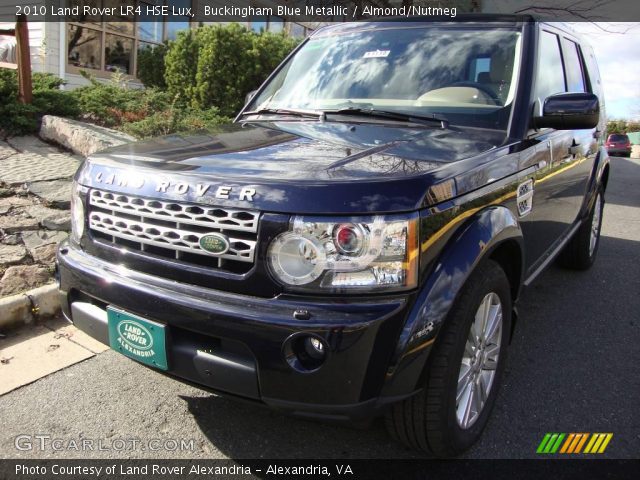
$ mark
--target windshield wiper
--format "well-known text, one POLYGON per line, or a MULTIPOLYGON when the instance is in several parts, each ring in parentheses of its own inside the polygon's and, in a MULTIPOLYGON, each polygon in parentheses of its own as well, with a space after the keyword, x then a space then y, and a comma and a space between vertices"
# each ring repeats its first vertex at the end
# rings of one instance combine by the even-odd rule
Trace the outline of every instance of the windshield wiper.
POLYGON ((323 112, 314 110, 297 109, 283 108, 264 108, 256 110, 243 112, 241 116, 250 115, 261 115, 265 114, 270 115, 284 115, 302 117, 310 117, 319 119, 323 117, 323 112))
POLYGON ((442 129, 447 129, 449 126, 449 121, 445 117, 436 115, 419 115, 394 111, 375 109, 371 108, 350 107, 336 110, 325 110, 322 112, 326 114, 349 115, 357 115, 403 121, 424 124, 439 123, 442 129))

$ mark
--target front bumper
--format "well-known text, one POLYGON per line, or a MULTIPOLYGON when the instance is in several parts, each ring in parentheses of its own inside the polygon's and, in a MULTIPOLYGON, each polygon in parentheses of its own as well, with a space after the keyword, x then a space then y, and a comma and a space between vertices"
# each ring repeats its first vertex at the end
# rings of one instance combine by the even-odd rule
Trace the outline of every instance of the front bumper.
POLYGON ((390 360, 413 298, 412 294, 370 298, 320 298, 283 295, 270 299, 244 296, 173 281, 132 270, 94 257, 65 241, 58 250, 58 263, 63 312, 77 327, 103 343, 109 343, 106 314, 106 305, 116 306, 129 312, 166 325, 169 374, 211 390, 260 402, 298 415, 356 419, 375 415, 389 403, 411 395, 415 391, 395 392, 393 397, 381 397, 390 360), (284 357, 283 346, 291 336, 300 332, 321 336, 328 347, 325 361, 316 371, 301 372, 291 367, 284 357), (311 314, 307 320, 294 317, 294 311, 305 309, 311 314))

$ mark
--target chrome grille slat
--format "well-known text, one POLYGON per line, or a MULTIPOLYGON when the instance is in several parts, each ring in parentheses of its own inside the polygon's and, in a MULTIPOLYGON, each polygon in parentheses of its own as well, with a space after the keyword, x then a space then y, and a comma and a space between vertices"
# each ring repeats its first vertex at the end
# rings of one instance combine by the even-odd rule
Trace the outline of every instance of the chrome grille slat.
POLYGON ((239 210, 179 202, 150 199, 97 190, 91 190, 89 201, 90 205, 127 214, 160 220, 171 221, 192 225, 225 230, 252 232, 257 232, 259 212, 239 210), (238 218, 239 214, 246 218, 238 218))
POLYGON ((211 258, 213 267, 221 268, 223 259, 246 263, 253 263, 255 258, 259 212, 232 209, 178 202, 151 199, 96 190, 91 190, 89 196, 89 230, 106 235, 113 242, 117 244, 119 239, 139 244, 139 250, 146 251, 145 246, 162 247, 171 258, 181 259, 181 251, 211 258), (200 238, 215 231, 223 233, 228 238, 230 249, 224 255, 214 255, 203 250, 199 244, 200 238), (229 223, 221 223, 221 220, 229 220, 229 223))

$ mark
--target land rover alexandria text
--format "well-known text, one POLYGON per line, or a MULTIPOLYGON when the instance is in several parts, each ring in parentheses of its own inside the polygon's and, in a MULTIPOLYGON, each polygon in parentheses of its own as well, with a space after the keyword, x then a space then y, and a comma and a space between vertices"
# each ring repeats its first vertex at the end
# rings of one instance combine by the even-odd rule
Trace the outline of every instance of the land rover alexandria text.
POLYGON ((360 423, 383 415, 390 434, 401 443, 437 456, 457 456, 479 440, 498 396, 520 295, 552 261, 571 269, 587 269, 596 261, 610 164, 606 148, 606 106, 596 60, 589 42, 563 25, 541 22, 531 17, 470 14, 443 21, 423 21, 419 18, 334 24, 317 29, 305 39, 248 99, 233 122, 196 135, 176 135, 122 145, 90 155, 76 173, 72 197, 72 234, 57 250, 57 271, 64 315, 81 330, 124 355, 151 368, 149 375, 164 374, 216 393, 242 399, 301 417, 360 423))
POLYGON ((263 468, 259 468, 238 464, 217 466, 205 465, 196 463, 188 467, 184 466, 171 466, 152 463, 147 465, 137 466, 118 464, 99 466, 73 465, 60 465, 55 463, 50 467, 39 465, 35 466, 16 464, 15 475, 47 475, 60 476, 79 475, 100 477, 101 475, 112 476, 124 476, 169 475, 173 476, 184 475, 196 476, 243 475, 261 474, 272 475, 311 475, 316 476, 320 475, 329 477, 333 473, 340 475, 353 475, 353 468, 348 464, 337 464, 332 468, 325 465, 310 464, 306 465, 282 466, 271 464, 263 468))

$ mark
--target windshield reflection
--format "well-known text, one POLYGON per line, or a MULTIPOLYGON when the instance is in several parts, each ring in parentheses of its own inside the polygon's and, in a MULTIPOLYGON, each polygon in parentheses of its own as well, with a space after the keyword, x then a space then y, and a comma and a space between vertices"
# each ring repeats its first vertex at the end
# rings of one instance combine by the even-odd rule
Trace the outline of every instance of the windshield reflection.
POLYGON ((331 110, 349 108, 378 109, 420 115, 442 114, 456 124, 506 130, 511 106, 514 98, 519 65, 521 34, 514 29, 463 25, 444 25, 431 24, 418 28, 402 28, 398 26, 333 35, 330 31, 311 38, 294 56, 251 103, 247 110, 279 109, 331 110))

